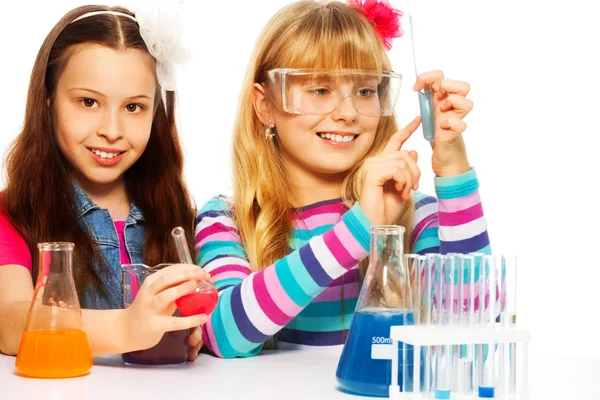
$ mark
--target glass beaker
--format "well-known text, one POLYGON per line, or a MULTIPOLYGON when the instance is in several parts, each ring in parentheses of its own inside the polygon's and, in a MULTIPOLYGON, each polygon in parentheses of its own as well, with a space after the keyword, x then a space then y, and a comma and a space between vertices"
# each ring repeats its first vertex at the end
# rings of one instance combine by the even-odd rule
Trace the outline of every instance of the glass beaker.
POLYGON ((38 378, 67 378, 85 375, 90 371, 93 363, 88 338, 83 328, 80 306, 72 274, 72 259, 74 244, 55 242, 38 244, 39 258, 39 270, 33 297, 15 363, 16 369, 21 375, 38 378))
POLYGON ((392 352, 398 350, 398 382, 403 382, 402 377, 405 367, 412 380, 412 346, 407 346, 406 365, 403 364, 402 342, 397 350, 392 347, 392 342, 389 337, 391 326, 410 325, 414 324, 414 315, 409 272, 404 262, 403 245, 404 227, 391 225, 371 227, 371 239, 370 260, 346 342, 337 368, 336 377, 339 384, 345 391, 356 394, 370 396, 389 396, 392 352))
MULTIPOLYGON (((187 341, 190 333, 189 329, 166 332, 158 343, 151 348, 124 353, 122 355, 123 361, 128 364, 149 365, 181 364, 186 362, 188 358, 189 345, 187 341)), ((149 275, 171 264, 161 264, 151 267, 144 264, 121 264, 122 280, 122 288, 123 308, 129 307, 135 298, 142 283, 149 275)), ((177 309, 174 314, 176 316, 183 316, 177 309)))

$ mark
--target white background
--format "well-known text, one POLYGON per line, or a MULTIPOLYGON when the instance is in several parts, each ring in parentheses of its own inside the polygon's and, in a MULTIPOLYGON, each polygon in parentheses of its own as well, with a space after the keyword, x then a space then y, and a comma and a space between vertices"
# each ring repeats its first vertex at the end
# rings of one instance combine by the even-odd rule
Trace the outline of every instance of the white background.
MULTIPOLYGON (((600 348, 593 346, 600 288, 600 257, 593 252, 599 249, 597 199, 592 193, 597 184, 598 125, 596 116, 600 96, 598 50, 600 31, 594 1, 420 1, 416 11, 419 69, 443 69, 449 78, 470 81, 475 109, 467 118, 468 130, 465 134, 471 163, 477 168, 493 252, 518 254, 520 262, 519 322, 533 330, 532 351, 571 351, 600 354, 600 348)), ((186 42, 191 48, 194 58, 181 76, 180 105, 181 134, 185 147, 187 180, 199 207, 212 195, 231 191, 229 163, 232 125, 242 79, 257 34, 272 14, 289 0, 187 2, 186 42)), ((2 81, 0 100, 0 153, 4 152, 21 127, 30 72, 38 49, 47 33, 65 12, 87 2, 57 0, 49 2, 8 2, 0 8, 1 21, 0 74, 2 81)), ((418 115, 418 101, 411 89, 415 79, 406 36, 396 42, 390 54, 395 70, 406 76, 396 113, 403 123, 418 115)), ((431 151, 418 131, 407 146, 420 151, 421 189, 432 194, 433 182, 429 156, 431 151)), ((135 5, 133 1, 112 2, 108 5, 135 5)), ((403 1, 391 0, 395 8, 403 8, 403 1)), ((6 183, 2 175, 0 188, 6 183)))

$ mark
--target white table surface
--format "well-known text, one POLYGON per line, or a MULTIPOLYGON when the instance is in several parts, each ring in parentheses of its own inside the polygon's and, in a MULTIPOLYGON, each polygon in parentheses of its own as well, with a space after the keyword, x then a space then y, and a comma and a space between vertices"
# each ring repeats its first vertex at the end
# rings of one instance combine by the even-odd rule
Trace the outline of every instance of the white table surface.
MULTIPOLYGON (((188 399, 210 400, 217 399, 337 399, 354 400, 362 397, 342 393, 336 389, 335 373, 342 346, 323 348, 303 348, 272 351, 253 358, 224 360, 202 354, 195 362, 176 366, 158 367, 141 367, 124 365, 119 356, 96 359, 90 374, 84 377, 62 380, 40 380, 21 377, 15 374, 14 357, 0 355, 0 400, 72 400, 165 399, 169 400, 188 399)), ((585 356, 556 358, 543 354, 530 358, 530 376, 531 400, 561 399, 600 399, 600 357, 585 356)))

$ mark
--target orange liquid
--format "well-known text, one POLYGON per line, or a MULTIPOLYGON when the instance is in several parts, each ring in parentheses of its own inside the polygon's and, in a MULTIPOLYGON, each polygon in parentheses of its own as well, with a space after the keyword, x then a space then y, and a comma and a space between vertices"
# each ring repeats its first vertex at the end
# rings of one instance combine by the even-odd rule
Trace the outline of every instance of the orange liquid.
POLYGON ((91 368, 93 363, 86 333, 82 330, 72 329, 63 329, 59 330, 43 330, 25 331, 22 336, 15 365, 18 372, 25 376, 39 378, 64 378, 75 377, 87 374, 91 368))

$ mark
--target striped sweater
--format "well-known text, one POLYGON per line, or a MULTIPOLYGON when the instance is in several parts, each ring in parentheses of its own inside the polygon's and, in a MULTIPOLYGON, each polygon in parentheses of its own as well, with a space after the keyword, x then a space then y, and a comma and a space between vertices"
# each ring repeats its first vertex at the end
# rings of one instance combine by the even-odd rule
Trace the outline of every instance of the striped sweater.
MULTIPOLYGON (((264 341, 275 335, 278 342, 284 342, 308 345, 327 345, 342 344, 353 315, 360 289, 358 263, 368 255, 371 224, 357 203, 349 210, 340 199, 321 202, 292 211, 290 248, 288 255, 259 272, 252 272, 237 229, 231 200, 222 195, 209 201, 200 211, 196 221, 195 238, 196 263, 208 271, 219 292, 219 304, 203 328, 204 341, 209 350, 223 358, 254 356, 261 351, 264 341)), ((411 241, 413 253, 490 252, 486 221, 483 215, 475 170, 450 178, 434 178, 437 198, 414 191, 415 209, 411 241)))

